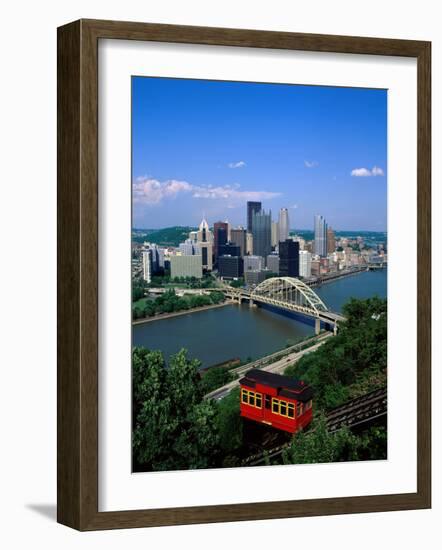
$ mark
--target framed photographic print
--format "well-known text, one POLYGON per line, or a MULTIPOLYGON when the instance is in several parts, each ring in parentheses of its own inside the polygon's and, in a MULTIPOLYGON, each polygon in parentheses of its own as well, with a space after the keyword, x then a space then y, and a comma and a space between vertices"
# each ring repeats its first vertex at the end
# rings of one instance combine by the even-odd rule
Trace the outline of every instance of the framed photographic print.
POLYGON ((428 508, 431 504, 430 301, 430 42, 88 20, 79 20, 58 30, 58 521, 80 530, 88 530, 428 508))

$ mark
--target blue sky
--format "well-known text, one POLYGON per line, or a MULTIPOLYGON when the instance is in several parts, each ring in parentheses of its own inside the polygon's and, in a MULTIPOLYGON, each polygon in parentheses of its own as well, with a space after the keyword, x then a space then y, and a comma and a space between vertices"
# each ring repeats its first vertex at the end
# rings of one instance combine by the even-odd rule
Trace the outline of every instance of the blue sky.
POLYGON ((322 214, 335 230, 361 230, 386 231, 387 224, 387 91, 367 89, 137 77, 132 78, 133 226, 139 228, 158 228, 176 225, 198 225, 204 213, 209 223, 227 219, 234 225, 246 225, 246 200, 261 200, 264 208, 271 209, 274 219, 281 207, 289 208, 290 228, 312 229, 314 214, 322 214))

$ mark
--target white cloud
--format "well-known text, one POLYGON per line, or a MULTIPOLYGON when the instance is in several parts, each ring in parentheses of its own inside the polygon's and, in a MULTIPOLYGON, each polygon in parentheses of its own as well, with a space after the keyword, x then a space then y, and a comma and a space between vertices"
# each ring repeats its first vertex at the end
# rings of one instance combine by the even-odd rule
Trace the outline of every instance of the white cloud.
POLYGON ((319 162, 314 160, 312 161, 304 160, 304 163, 305 167, 309 168, 313 168, 318 166, 319 164, 319 162))
POLYGON ((138 204, 153 205, 159 204, 164 199, 172 199, 183 193, 190 194, 193 198, 212 199, 219 200, 221 199, 228 200, 231 205, 246 201, 257 201, 275 198, 281 195, 281 193, 266 191, 246 191, 241 190, 239 184, 219 186, 207 185, 194 185, 185 181, 174 180, 160 181, 150 177, 138 177, 133 184, 133 202, 138 204))
POLYGON ((237 168, 241 168, 246 166, 246 162, 241 160, 242 161, 232 162, 228 163, 228 167, 233 169, 237 168))
POLYGON ((352 170, 351 173, 352 176, 361 177, 379 176, 383 176, 385 174, 384 173, 383 169, 377 166, 374 166, 371 170, 363 167, 361 168, 357 168, 352 170))
POLYGON ((374 166, 372 169, 372 175, 375 176, 382 176, 384 175, 384 171, 380 167, 374 166))

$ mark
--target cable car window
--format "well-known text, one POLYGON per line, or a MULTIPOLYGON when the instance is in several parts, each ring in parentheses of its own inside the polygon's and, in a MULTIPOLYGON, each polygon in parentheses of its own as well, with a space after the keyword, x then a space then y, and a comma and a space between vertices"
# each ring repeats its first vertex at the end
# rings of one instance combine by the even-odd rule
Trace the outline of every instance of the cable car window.
POLYGON ((247 393, 248 394, 247 390, 244 390, 243 388, 242 393, 242 402, 246 404, 248 403, 248 397, 247 393))
POLYGON ((292 403, 288 403, 288 417, 290 418, 294 418, 294 404, 292 403))
POLYGON ((287 403, 285 401, 281 401, 280 404, 280 414, 284 416, 288 415, 287 414, 287 403))
POLYGON ((273 399, 272 402, 272 412, 277 414, 278 412, 279 414, 279 401, 275 399, 273 399))
POLYGON ((255 395, 251 392, 250 391, 249 398, 249 404, 252 406, 256 405, 255 404, 255 395))
POLYGON ((296 415, 297 417, 301 415, 302 414, 302 410, 301 403, 298 402, 296 408, 296 415))
POLYGON ((266 409, 270 409, 271 407, 271 399, 269 395, 265 395, 265 407, 266 409))
POLYGON ((262 408, 262 395, 258 393, 256 395, 256 407, 258 408, 262 408))

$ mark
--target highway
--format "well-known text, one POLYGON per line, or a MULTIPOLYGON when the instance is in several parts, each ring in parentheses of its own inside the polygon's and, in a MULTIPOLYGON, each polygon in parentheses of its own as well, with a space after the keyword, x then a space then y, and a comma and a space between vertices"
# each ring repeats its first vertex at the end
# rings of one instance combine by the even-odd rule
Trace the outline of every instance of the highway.
MULTIPOLYGON (((289 353, 282 358, 277 360, 274 362, 264 366, 261 370, 278 374, 282 374, 286 367, 291 364, 295 363, 304 355, 314 351, 320 347, 327 339, 333 336, 331 332, 327 332, 320 335, 315 339, 316 343, 305 349, 289 353)), ((231 370, 235 373, 239 375, 239 377, 233 381, 205 395, 205 398, 219 400, 223 399, 234 387, 238 386, 240 377, 253 368, 257 368, 256 362, 231 370)), ((287 350, 283 350, 260 360, 261 363, 270 357, 280 354, 287 350)))

